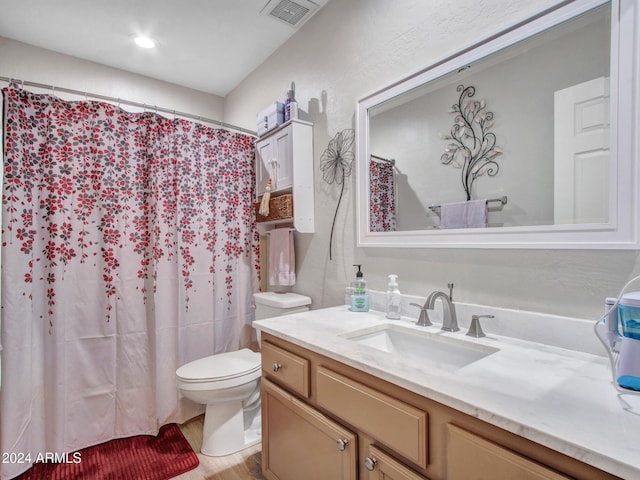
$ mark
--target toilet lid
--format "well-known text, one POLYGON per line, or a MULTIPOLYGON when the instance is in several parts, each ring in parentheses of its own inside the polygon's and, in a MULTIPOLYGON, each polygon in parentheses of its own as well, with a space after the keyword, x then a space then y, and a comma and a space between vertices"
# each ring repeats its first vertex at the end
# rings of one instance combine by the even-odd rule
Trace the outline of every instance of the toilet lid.
POLYGON ((213 355, 196 360, 179 367, 176 372, 176 375, 185 381, 212 381, 225 380, 249 374, 259 370, 261 366, 260 354, 247 349, 243 349, 237 351, 229 352, 213 355))
POLYGON ((267 292, 259 292, 253 294, 255 303, 277 308, 286 309, 310 305, 311 303, 311 297, 289 292, 285 293, 267 292))

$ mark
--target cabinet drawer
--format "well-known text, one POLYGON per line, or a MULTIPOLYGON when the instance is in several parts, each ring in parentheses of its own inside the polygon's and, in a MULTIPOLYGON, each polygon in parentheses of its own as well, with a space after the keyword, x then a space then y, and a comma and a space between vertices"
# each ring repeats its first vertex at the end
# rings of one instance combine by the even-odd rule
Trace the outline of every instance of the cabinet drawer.
POLYGON ((376 440, 422 468, 427 467, 427 414, 423 411, 360 383, 338 374, 322 367, 317 368, 317 404, 357 428, 373 436, 376 440))
POLYGON ((428 480, 427 478, 418 474, 374 446, 369 446, 368 453, 364 463, 368 471, 368 480, 428 480))
POLYGON ((447 424, 447 480, 480 480, 489 478, 495 480, 569 480, 569 478, 520 455, 458 427, 452 424, 447 424))
POLYGON ((282 385, 307 398, 309 397, 309 361, 272 344, 264 341, 261 348, 263 374, 275 380, 282 385))

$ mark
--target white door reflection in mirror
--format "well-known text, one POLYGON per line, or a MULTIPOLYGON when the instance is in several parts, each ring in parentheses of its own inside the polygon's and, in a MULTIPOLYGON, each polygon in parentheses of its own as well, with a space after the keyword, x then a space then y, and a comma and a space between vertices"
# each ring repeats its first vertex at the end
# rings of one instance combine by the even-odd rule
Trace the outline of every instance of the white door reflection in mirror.
POLYGON ((609 78, 602 77, 555 92, 554 142, 555 148, 554 204, 554 224, 577 224, 604 223, 608 222, 610 157, 609 132, 609 78))

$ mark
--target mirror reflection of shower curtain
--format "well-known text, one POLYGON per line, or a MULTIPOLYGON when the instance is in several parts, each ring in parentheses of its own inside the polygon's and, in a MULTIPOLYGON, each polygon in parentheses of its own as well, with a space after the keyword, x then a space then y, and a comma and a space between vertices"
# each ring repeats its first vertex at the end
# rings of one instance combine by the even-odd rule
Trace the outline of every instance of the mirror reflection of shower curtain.
POLYGON ((396 183, 394 167, 394 163, 390 161, 377 161, 371 158, 369 164, 369 178, 370 190, 369 201, 370 215, 369 213, 370 223, 369 227, 371 232, 396 231, 396 183))

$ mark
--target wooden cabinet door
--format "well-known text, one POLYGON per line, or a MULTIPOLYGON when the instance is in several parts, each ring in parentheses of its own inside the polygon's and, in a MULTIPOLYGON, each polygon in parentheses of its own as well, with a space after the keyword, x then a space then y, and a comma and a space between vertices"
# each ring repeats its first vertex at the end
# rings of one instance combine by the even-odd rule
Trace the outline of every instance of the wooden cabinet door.
POLYGON ((447 424, 447 480, 569 480, 569 478, 527 458, 460 428, 452 424, 447 424))
POLYGON ((393 458, 372 445, 369 447, 367 456, 365 460, 365 465, 368 475, 368 480, 428 480, 427 478, 418 474, 393 458))
POLYGON ((262 384, 262 418, 263 422, 262 463, 263 473, 268 480, 357 480, 357 437, 351 432, 294 397, 263 377, 262 384))
POLYGON ((367 433, 394 452, 423 468, 427 468, 428 458, 428 416, 426 412, 354 380, 322 367, 316 369, 316 397, 318 406, 339 417, 354 428, 367 433))

